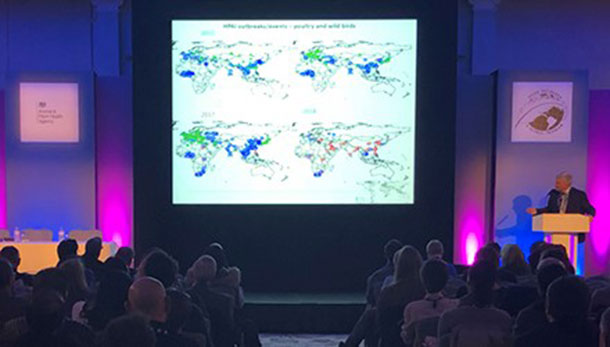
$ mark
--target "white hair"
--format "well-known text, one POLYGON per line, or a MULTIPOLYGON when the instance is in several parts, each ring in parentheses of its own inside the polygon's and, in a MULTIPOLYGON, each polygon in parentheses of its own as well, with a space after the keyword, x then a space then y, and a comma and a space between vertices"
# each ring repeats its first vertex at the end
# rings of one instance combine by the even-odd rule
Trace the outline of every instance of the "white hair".
POLYGON ((570 185, 572 182, 573 175, 566 171, 562 171, 555 177, 559 179, 560 178, 565 179, 570 185))

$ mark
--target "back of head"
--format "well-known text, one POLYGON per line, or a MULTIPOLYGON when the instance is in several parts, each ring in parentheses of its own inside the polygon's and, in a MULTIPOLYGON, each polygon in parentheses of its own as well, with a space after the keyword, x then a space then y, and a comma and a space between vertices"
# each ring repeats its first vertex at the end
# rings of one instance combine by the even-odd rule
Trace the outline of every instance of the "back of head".
POLYGON ((109 270, 118 271, 128 273, 128 268, 125 264, 124 261, 115 256, 113 257, 108 257, 104 263, 106 269, 109 270))
POLYGON ((395 277, 394 275, 396 281, 403 280, 412 280, 419 283, 419 274, 422 264, 422 259, 421 255, 417 249, 409 245, 403 247, 400 251, 397 262, 395 265, 395 277))
POLYGON ((131 267, 135 254, 132 248, 124 246, 118 249, 115 255, 115 257, 123 261, 126 267, 131 267))
POLYGON ((14 279, 15 275, 11 264, 5 259, 0 258, 0 290, 3 289, 9 288, 12 286, 14 279))
POLYGON ((104 328, 108 321, 125 313, 125 304, 128 299, 128 292, 132 282, 130 277, 127 273, 116 271, 107 271, 100 282, 93 308, 89 307, 84 313, 90 325, 96 330, 100 330, 104 328))
POLYGON ((64 301, 60 294, 51 289, 43 289, 34 294, 31 304, 27 310, 26 315, 26 319, 32 332, 40 334, 50 334, 58 328, 63 320, 63 311, 64 301))
POLYGON ((442 259, 444 251, 444 248, 442 242, 438 240, 434 239, 434 240, 429 241, 426 247, 426 251, 428 259, 434 258, 438 259, 442 259))
POLYGON ((529 267, 526 261, 523 253, 517 244, 506 244, 502 249, 501 254, 502 262, 502 266, 509 269, 515 273, 515 275, 524 275, 529 273, 529 267))
POLYGON ((106 327, 102 336, 102 347, 154 347, 156 343, 156 337, 154 332, 149 325, 147 319, 141 316, 133 314, 120 317, 113 320, 106 327))
POLYGON ((449 278, 447 265, 444 261, 437 259, 433 259, 426 260, 423 265, 420 272, 421 279, 427 293, 438 293, 442 291, 445 287, 447 283, 449 278))
POLYGON ((204 252, 204 255, 208 255, 214 258, 218 270, 228 267, 228 261, 223 247, 218 243, 213 243, 208 246, 204 252))
POLYGON ((496 279, 496 272, 497 270, 496 265, 488 261, 479 261, 470 268, 468 272, 468 283, 473 295, 475 306, 481 307, 490 306, 493 302, 493 290, 496 279))
POLYGON ((485 262, 494 265, 496 269, 499 267, 499 252, 495 246, 488 244, 477 251, 475 258, 475 262, 485 262))
POLYGON ((528 258, 529 265, 532 272, 536 272, 542 255, 544 251, 553 246, 543 241, 536 241, 530 248, 530 254, 528 258))
POLYGON ((17 269, 20 263, 20 257, 19 252, 17 248, 13 246, 4 246, 0 252, 0 258, 1 258, 5 259, 12 264, 13 269, 17 269))
POLYGON ((403 247, 403 243, 396 239, 391 239, 385 244, 384 249, 384 255, 387 260, 391 262, 393 262, 393 258, 395 253, 403 247))
POLYGON ((63 262, 59 267, 60 269, 65 275, 68 280, 70 289, 75 290, 87 291, 87 284, 85 274, 85 270, 83 265, 80 259, 76 258, 73 259, 69 259, 63 262))
POLYGON ((151 277, 142 277, 133 282, 129 289, 128 298, 130 312, 141 314, 151 320, 162 322, 166 320, 167 311, 166 310, 166 292, 162 283, 156 279, 151 277))
POLYGON ((60 242, 57 247, 57 252, 59 260, 62 262, 68 259, 76 257, 78 249, 78 244, 76 240, 72 239, 65 239, 60 242))
POLYGON ((166 253, 162 251, 156 251, 156 252, 149 254, 146 258, 144 263, 143 274, 145 276, 156 278, 158 280, 167 288, 171 287, 174 283, 178 272, 178 263, 166 253))
POLYGON ((537 277, 540 295, 545 296, 549 285, 556 279, 567 275, 568 274, 563 265, 559 260, 552 258, 548 258, 539 263, 536 276, 537 277))
POLYGON ((94 237, 88 240, 87 241, 85 247, 85 252, 84 256, 86 257, 90 257, 96 259, 100 256, 102 248, 102 242, 101 238, 97 237, 94 237))
POLYGON ((216 278, 217 266, 215 259, 212 256, 208 255, 203 255, 195 261, 191 268, 191 272, 194 282, 206 282, 216 278))
POLYGON ((66 297, 68 289, 68 278, 63 271, 57 268, 48 268, 40 271, 35 275, 33 285, 33 290, 34 294, 39 291, 47 290, 48 289, 53 290, 64 298, 66 297))
POLYGON ((568 273, 573 274, 575 273, 574 267, 572 265, 570 261, 565 248, 561 245, 553 245, 545 249, 540 258, 541 261, 547 258, 553 258, 557 259, 563 263, 568 273))
POLYGON ((547 314, 553 322, 557 322, 564 328, 569 329, 570 327, 579 328, 586 322, 591 299, 589 290, 584 280, 576 276, 571 275, 558 278, 551 283, 548 288, 546 298, 546 308, 547 314))

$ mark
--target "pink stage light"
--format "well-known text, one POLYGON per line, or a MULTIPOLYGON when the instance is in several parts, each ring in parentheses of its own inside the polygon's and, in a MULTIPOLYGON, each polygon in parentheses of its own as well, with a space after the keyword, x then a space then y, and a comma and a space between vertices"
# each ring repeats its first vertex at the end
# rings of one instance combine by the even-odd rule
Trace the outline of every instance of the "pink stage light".
POLYGON ((6 199, 6 155, 5 148, 6 144, 5 137, 5 95, 4 91, 0 91, 0 228, 5 229, 7 228, 7 216, 6 212, 7 208, 6 199))
POLYGON ((458 234, 456 235, 455 239, 458 244, 457 252, 459 253, 457 258, 458 262, 462 264, 470 265, 474 263, 476 253, 481 246, 485 243, 484 212, 477 203, 466 203, 464 209, 458 212, 458 215, 462 217, 459 222, 458 234))
POLYGON ((476 254, 479 248, 479 241, 476 234, 474 233, 469 233, 466 239, 466 247, 467 261, 467 265, 472 265, 474 262, 476 254))
POLYGON ((610 90, 591 91, 590 99, 588 166, 587 190, 589 199, 596 209, 596 216, 593 220, 586 250, 586 271, 588 275, 607 274, 610 269, 610 256, 609 252, 610 246, 610 135, 610 90))

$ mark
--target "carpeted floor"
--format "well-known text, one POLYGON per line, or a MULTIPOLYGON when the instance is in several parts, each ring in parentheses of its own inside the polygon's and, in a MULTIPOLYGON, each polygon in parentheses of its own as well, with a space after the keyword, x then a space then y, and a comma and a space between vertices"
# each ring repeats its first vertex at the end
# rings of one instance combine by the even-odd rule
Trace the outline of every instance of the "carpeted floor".
POLYGON ((263 347, 337 347, 340 341, 344 341, 347 336, 345 335, 324 335, 302 334, 287 335, 285 334, 280 335, 276 334, 261 334, 261 340, 263 347))

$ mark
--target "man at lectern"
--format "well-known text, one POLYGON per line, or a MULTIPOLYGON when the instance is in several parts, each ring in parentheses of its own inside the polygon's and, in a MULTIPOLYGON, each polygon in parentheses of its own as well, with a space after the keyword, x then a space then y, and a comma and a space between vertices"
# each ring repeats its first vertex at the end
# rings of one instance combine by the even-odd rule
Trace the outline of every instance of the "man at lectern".
POLYGON ((572 175, 566 172, 562 172, 556 176, 555 189, 553 189, 547 194, 549 197, 547 206, 543 208, 528 208, 527 211, 530 214, 535 215, 543 213, 577 213, 591 216, 595 216, 595 209, 590 203, 585 192, 572 187, 572 175))

